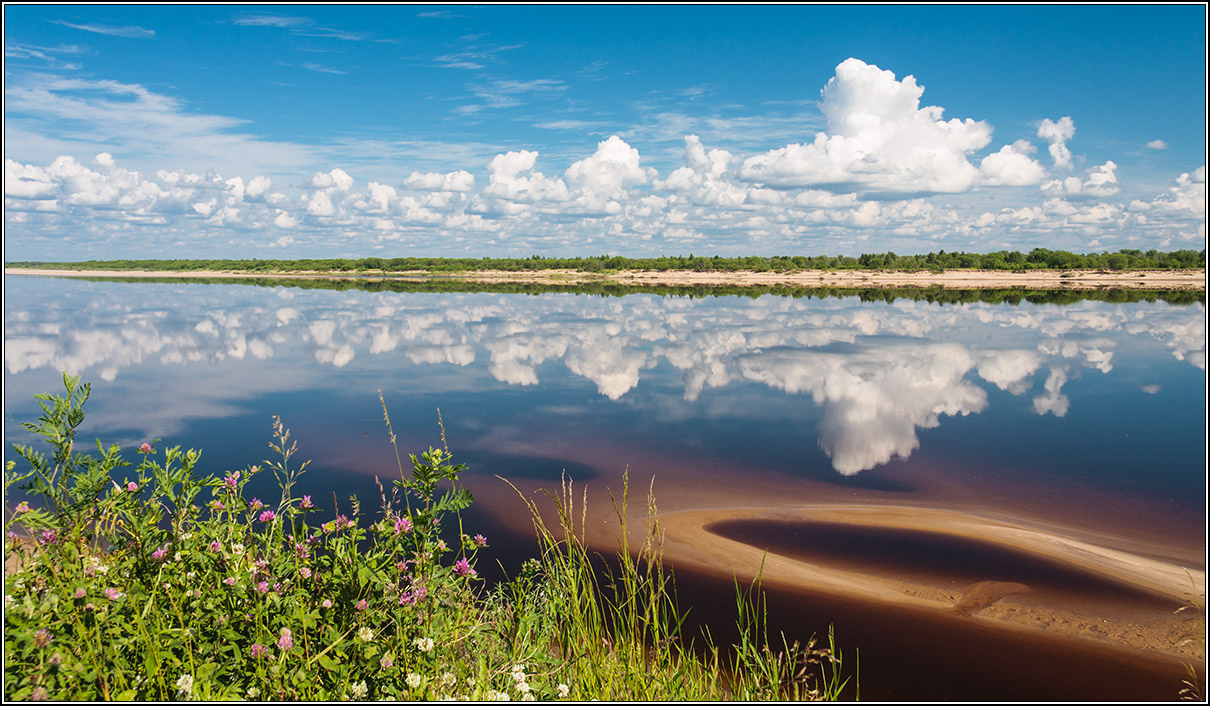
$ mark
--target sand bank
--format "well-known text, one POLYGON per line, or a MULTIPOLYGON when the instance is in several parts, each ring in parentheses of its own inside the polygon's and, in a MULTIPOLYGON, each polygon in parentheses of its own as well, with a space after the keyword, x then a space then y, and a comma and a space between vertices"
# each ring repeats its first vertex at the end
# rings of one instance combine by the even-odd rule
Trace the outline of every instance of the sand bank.
POLYGON ((1163 290, 1182 289, 1205 291, 1206 270, 1093 271, 1089 270, 1053 271, 1024 271, 952 270, 941 272, 853 271, 807 271, 787 273, 758 272, 633 271, 599 274, 565 270, 545 270, 521 272, 488 271, 453 273, 403 272, 386 274, 370 272, 354 274, 304 272, 255 273, 208 271, 161 272, 94 270, 53 270, 9 268, 5 274, 72 277, 267 278, 356 279, 360 278, 391 279, 443 279, 482 282, 502 282, 570 285, 588 283, 608 283, 647 286, 772 286, 866 288, 887 287, 940 287, 954 289, 1020 288, 1031 289, 1112 289, 1117 288, 1163 290))
MULTIPOLYGON (((1188 660, 1204 660, 1204 612, 1206 583, 1203 569, 1091 543, 1026 525, 934 508, 863 505, 803 505, 774 508, 740 507, 688 510, 661 514, 659 519, 664 535, 665 558, 675 566, 688 566, 703 571, 751 577, 762 571, 765 583, 805 592, 957 616, 1002 629, 1033 632, 1052 639, 1089 641, 1112 647, 1188 660), (855 557, 854 565, 830 566, 767 551, 759 545, 732 540, 709 530, 715 523, 738 520, 772 520, 784 523, 829 523, 897 531, 906 530, 958 537, 976 545, 996 546, 1031 555, 1154 598, 1136 602, 1129 610, 1095 597, 1075 604, 1047 605, 1047 596, 1034 596, 1030 585, 991 579, 954 586, 951 582, 922 580, 855 557), (1190 606, 1178 613, 1173 607, 1190 606)), ((631 531, 637 536, 645 527, 632 521, 631 531)))

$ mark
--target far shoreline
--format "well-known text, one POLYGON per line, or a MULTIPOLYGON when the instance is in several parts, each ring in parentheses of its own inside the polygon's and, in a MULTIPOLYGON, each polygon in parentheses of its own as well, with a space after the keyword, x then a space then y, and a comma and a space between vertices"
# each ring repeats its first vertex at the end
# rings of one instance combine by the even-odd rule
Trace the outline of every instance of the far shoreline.
POLYGON ((749 271, 707 272, 684 270, 620 270, 608 273, 594 273, 572 270, 503 271, 497 270, 464 271, 455 273, 420 270, 401 272, 361 271, 354 274, 310 271, 235 272, 216 270, 163 271, 6 268, 5 275, 110 278, 261 279, 388 280, 432 280, 555 285, 608 284, 647 286, 766 286, 866 288, 939 287, 945 289, 990 289, 1013 288, 1036 290, 1088 290, 1109 289, 1206 291, 1206 269, 1166 270, 971 270, 953 269, 942 271, 848 270, 804 270, 789 272, 759 272, 749 271))

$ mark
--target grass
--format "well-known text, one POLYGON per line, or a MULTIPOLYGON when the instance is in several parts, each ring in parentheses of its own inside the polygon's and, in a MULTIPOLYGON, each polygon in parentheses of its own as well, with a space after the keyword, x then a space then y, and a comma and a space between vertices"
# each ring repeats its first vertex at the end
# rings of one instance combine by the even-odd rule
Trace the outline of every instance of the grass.
MULTIPOLYGON (((340 699, 603 700, 836 699, 851 685, 831 633, 826 646, 770 640, 759 582, 736 590, 738 644, 721 647, 684 636, 672 575, 662 561, 658 513, 648 493, 648 534, 634 547, 625 533, 616 556, 602 569, 583 542, 584 503, 577 504, 570 481, 547 495, 556 519, 549 526, 537 501, 521 496, 534 519, 540 553, 512 578, 489 588, 474 569, 488 539, 463 527, 460 512, 474 502, 447 447, 398 458, 400 478, 380 493, 381 508, 371 516, 354 497, 346 510, 318 507, 299 487, 307 465, 295 463, 296 444, 280 419, 273 424, 273 460, 212 476, 198 474, 199 451, 141 445, 133 463, 115 446, 96 445, 97 455, 76 450, 75 438, 91 388, 64 373, 65 395, 38 395, 42 416, 22 426, 46 440, 49 455, 27 446, 13 445, 24 467, 6 462, 5 500, 20 488, 31 499, 10 510, 6 523, 4 690, 5 700, 340 699), (269 468, 282 492, 274 504, 245 496, 248 481, 269 468)), ((627 527, 627 484, 614 504, 622 528, 627 527)), ((384 419, 392 446, 396 442, 384 401, 384 419)))

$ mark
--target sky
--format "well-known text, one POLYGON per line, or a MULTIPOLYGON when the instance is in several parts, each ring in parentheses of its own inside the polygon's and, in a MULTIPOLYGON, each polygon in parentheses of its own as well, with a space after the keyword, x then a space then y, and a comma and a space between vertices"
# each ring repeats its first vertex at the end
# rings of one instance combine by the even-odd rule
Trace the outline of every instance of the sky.
POLYGON ((1189 5, 757 6, 193 5, 189 6, 5 5, 4 10, 5 261, 134 258, 259 258, 403 256, 796 255, 1062 249, 1080 252, 1204 249, 1206 240, 1206 6, 1189 5))

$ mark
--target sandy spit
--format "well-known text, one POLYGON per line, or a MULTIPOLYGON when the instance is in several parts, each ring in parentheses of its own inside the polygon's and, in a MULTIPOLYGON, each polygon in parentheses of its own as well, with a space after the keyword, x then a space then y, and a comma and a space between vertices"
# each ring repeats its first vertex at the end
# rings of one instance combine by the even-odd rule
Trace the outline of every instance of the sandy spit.
POLYGON ((1095 271, 1091 270, 1047 271, 1023 271, 951 270, 939 273, 883 271, 807 271, 788 273, 758 272, 632 271, 598 274, 566 270, 547 270, 523 272, 486 271, 457 273, 403 272, 386 275, 372 272, 354 275, 310 272, 255 273, 210 271, 167 272, 7 268, 4 274, 76 277, 271 278, 300 278, 346 280, 365 278, 384 279, 443 279, 473 281, 571 285, 587 283, 605 283, 656 286, 769 286, 869 288, 884 287, 940 287, 954 289, 1020 288, 1033 289, 1179 289, 1205 291, 1206 270, 1095 271))

